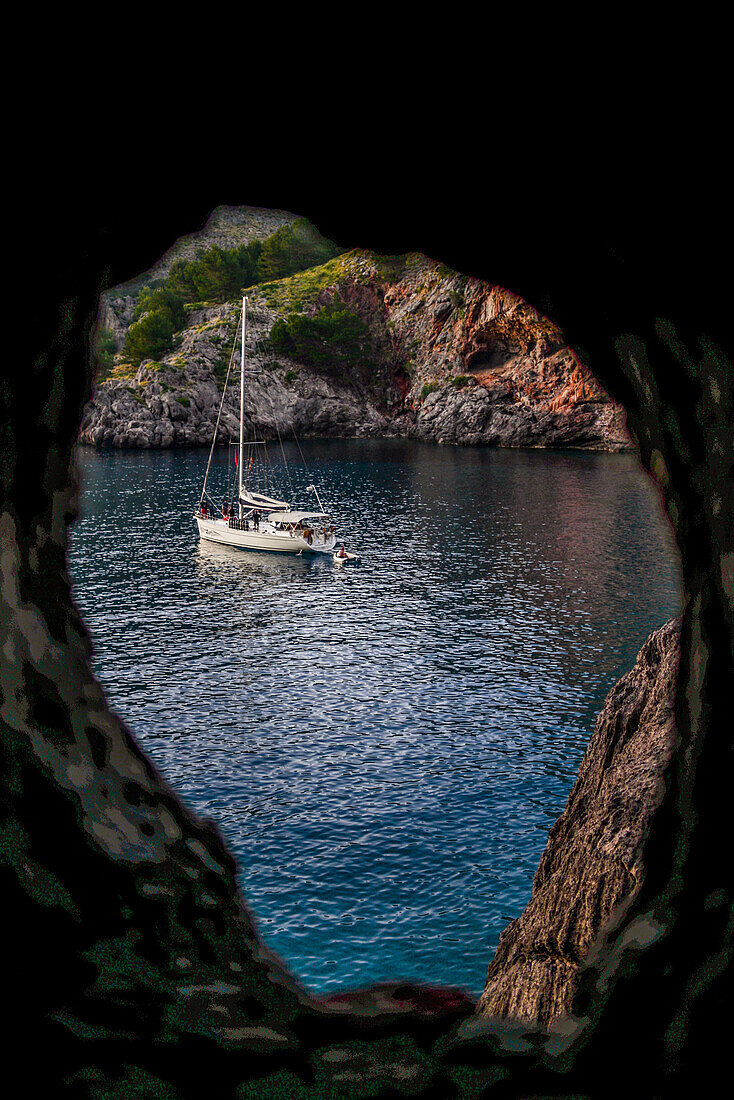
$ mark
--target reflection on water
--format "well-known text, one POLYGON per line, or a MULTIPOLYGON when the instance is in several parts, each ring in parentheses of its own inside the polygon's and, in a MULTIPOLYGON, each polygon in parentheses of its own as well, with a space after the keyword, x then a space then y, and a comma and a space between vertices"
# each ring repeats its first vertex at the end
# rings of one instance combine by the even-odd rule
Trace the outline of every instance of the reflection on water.
MULTIPOLYGON (((606 692, 631 663, 648 633, 679 611, 677 555, 656 494, 630 456, 441 448, 400 441, 324 441, 303 447, 310 470, 298 474, 295 454, 286 453, 300 504, 309 500, 305 488, 315 477, 324 505, 338 516, 338 534, 362 562, 340 568, 325 558, 247 553, 197 541, 193 514, 206 462, 203 452, 80 453, 84 511, 71 536, 74 591, 95 640, 95 668, 110 697, 159 767, 195 810, 216 820, 239 859, 243 891, 256 910, 263 935, 307 984, 320 991, 402 976, 480 989, 498 934, 524 907, 548 829, 561 811, 606 692)), ((215 455, 211 478, 226 474, 226 456, 215 455)))
POLYGON ((218 582, 230 581, 235 584, 241 584, 244 590, 250 590, 250 586, 259 582, 281 584, 290 577, 302 576, 313 561, 312 557, 293 554, 278 554, 249 551, 245 553, 232 548, 201 540, 198 544, 195 555, 195 564, 202 577, 207 577, 218 582))

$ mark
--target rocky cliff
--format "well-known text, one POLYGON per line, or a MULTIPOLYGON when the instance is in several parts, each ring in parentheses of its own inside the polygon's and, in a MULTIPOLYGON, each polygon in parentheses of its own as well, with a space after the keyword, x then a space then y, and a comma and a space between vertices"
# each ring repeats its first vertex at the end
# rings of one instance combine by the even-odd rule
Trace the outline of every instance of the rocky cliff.
MULTIPOLYGON (((518 296, 502 288, 452 271, 420 254, 385 258, 357 249, 299 274, 250 288, 247 430, 274 437, 276 419, 281 432, 295 431, 300 436, 402 436, 445 443, 622 450, 631 448, 622 410, 611 402, 557 328, 518 296), (275 323, 295 317, 312 318, 335 306, 365 327, 358 350, 329 345, 319 358, 273 347, 270 338, 275 323)), ((119 360, 106 379, 99 382, 82 420, 80 441, 97 446, 148 447, 207 444, 211 441, 237 322, 238 302, 187 306, 186 323, 169 352, 133 367, 119 360)), ((294 217, 281 212, 227 208, 214 214, 204 234, 180 241, 148 275, 104 295, 98 322, 121 349, 140 288, 164 277, 174 261, 212 246, 267 237, 294 217)), ((220 443, 236 436, 239 402, 236 384, 228 386, 218 437, 220 443)))
POLYGON ((633 669, 614 686, 605 703, 564 811, 553 827, 534 879, 531 899, 523 913, 503 931, 476 1011, 487 1016, 511 1017, 545 1024, 569 1012, 579 970, 599 932, 620 905, 635 896, 643 875, 642 846, 653 814, 663 795, 663 773, 673 753, 675 732, 672 710, 678 659, 679 622, 674 619, 649 637, 640 651, 633 669))

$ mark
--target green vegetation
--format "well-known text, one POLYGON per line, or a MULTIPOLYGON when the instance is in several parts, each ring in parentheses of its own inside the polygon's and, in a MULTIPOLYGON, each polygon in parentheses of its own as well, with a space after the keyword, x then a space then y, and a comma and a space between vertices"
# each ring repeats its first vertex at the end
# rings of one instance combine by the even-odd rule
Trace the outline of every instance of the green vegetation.
POLYGON ((452 383, 455 388, 459 389, 463 388, 472 381, 470 376, 463 375, 459 375, 452 378, 452 383))
POLYGON ((397 282, 402 278, 410 264, 411 255, 379 255, 375 257, 378 278, 391 282, 397 282))
POLYGON ((285 319, 276 320, 271 331, 269 341, 273 350, 321 371, 336 373, 342 368, 367 368, 372 349, 369 328, 359 316, 349 310, 340 298, 335 298, 312 317, 291 312, 285 319))
POLYGON ((437 391, 440 387, 438 382, 434 381, 433 382, 427 383, 422 387, 421 396, 422 401, 431 393, 437 391))
POLYGON ((452 290, 449 291, 449 297, 453 307, 457 309, 460 315, 464 314, 466 306, 465 299, 463 291, 452 290))
POLYGON ((354 249, 347 252, 339 252, 327 261, 285 277, 257 285, 257 293, 268 306, 281 312, 289 311, 301 312, 313 305, 322 291, 330 289, 344 281, 373 285, 381 280, 392 281, 399 279, 409 265, 411 256, 380 256, 364 249, 354 249))
POLYGON ((289 384, 294 381, 298 378, 298 372, 288 368, 284 375, 284 383, 289 384))
POLYGON ((220 302, 236 298, 242 290, 260 283, 281 279, 308 268, 321 265, 342 251, 334 243, 321 236, 313 225, 304 218, 280 229, 263 241, 257 240, 228 251, 216 245, 194 261, 180 260, 173 264, 165 284, 184 300, 190 302, 220 302))
POLYGON ((136 366, 145 358, 154 358, 170 350, 174 334, 184 326, 186 316, 183 299, 166 285, 154 289, 144 288, 139 297, 134 310, 133 319, 126 336, 123 352, 125 359, 136 366))
POLYGON ((442 280, 447 279, 452 279, 457 276, 457 272, 444 263, 439 263, 436 268, 436 274, 438 278, 442 280))
POLYGON ((322 290, 332 287, 344 278, 355 278, 359 273, 352 261, 355 257, 356 253, 346 253, 338 256, 316 267, 310 268, 277 281, 264 283, 257 287, 258 293, 270 307, 282 311, 287 310, 299 312, 314 302, 322 290))
POLYGON ((188 302, 211 302, 224 301, 237 297, 243 287, 249 286, 258 280, 258 264, 263 246, 262 241, 255 241, 236 249, 225 250, 218 246, 214 246, 196 260, 188 261, 180 260, 173 264, 166 282, 172 291, 188 302))
POLYGON ((116 352, 116 342, 112 330, 101 328, 96 331, 94 341, 94 352, 97 362, 97 376, 100 381, 108 378, 115 366, 114 356, 116 352))
POLYGON ((168 286, 164 285, 156 288, 144 288, 141 292, 136 303, 133 314, 133 323, 136 323, 151 313, 161 313, 168 317, 171 323, 178 329, 183 325, 186 319, 186 314, 182 297, 168 286))
POLYGON ((305 219, 300 219, 290 225, 283 227, 264 241, 257 267, 257 283, 282 279, 301 271, 324 264, 342 252, 340 248, 322 236, 314 226, 305 219))
POLYGON ((313 225, 303 218, 290 225, 281 228, 264 241, 256 241, 228 251, 216 245, 193 261, 180 260, 174 263, 166 279, 154 287, 146 287, 140 293, 123 350, 124 358, 135 367, 144 359, 159 357, 172 349, 175 334, 184 327, 186 320, 186 302, 223 302, 238 297, 242 291, 263 281, 284 279, 302 270, 321 265, 339 254, 340 250, 334 243, 321 236, 313 225))

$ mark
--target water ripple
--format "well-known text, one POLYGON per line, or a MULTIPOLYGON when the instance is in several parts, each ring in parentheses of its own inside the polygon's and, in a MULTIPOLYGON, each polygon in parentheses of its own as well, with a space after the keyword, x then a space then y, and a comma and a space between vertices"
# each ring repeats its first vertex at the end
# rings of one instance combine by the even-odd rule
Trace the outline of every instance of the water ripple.
MULTIPOLYGON (((401 976, 480 989, 499 933, 524 908, 548 830, 562 809, 605 693, 632 662, 646 635, 679 610, 677 555, 656 495, 630 456, 437 448, 398 441, 330 441, 303 447, 310 467, 301 488, 316 476, 324 502, 339 503, 340 532, 347 546, 363 554, 360 565, 337 570, 330 561, 247 554, 197 542, 191 514, 207 459, 201 452, 81 453, 82 515, 72 533, 73 591, 95 641, 94 668, 111 700, 159 767, 193 809, 217 822, 240 861, 242 887, 266 938, 310 987, 323 991, 401 976)), ((213 477, 226 473, 226 457, 214 456, 213 477)))

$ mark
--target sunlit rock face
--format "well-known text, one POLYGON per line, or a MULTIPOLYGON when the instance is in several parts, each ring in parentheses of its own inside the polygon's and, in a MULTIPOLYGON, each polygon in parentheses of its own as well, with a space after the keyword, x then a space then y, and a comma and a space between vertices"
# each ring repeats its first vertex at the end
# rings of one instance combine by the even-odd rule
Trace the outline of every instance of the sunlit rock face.
MULTIPOLYGON (((353 249, 312 270, 248 290, 248 379, 245 412, 247 429, 273 438, 276 420, 281 431, 295 431, 301 436, 403 436, 443 443, 525 447, 569 446, 613 451, 633 448, 621 407, 611 401, 559 328, 516 294, 482 280, 462 275, 417 253, 389 258, 353 249), (296 313, 311 317, 336 303, 366 326, 361 346, 343 357, 337 345, 318 367, 270 346, 273 324, 296 313)), ((97 387, 85 411, 80 434, 82 442, 98 446, 155 448, 209 443, 215 434, 221 444, 238 434, 239 400, 236 384, 229 387, 218 427, 217 414, 239 314, 239 301, 189 308, 185 328, 175 337, 175 347, 155 361, 145 360, 136 368, 121 366, 97 387)), ((141 287, 165 276, 174 259, 198 255, 215 245, 228 248, 272 235, 294 216, 247 208, 215 212, 201 236, 181 239, 151 272, 103 296, 98 323, 121 350, 141 287)))
POLYGON ((384 292, 391 326, 399 335, 404 346, 412 348, 416 365, 406 397, 404 431, 414 437, 446 443, 533 447, 572 446, 600 450, 623 450, 632 448, 621 408, 610 401, 576 351, 569 347, 560 329, 519 296, 503 288, 451 272, 420 257, 412 270, 384 292))
POLYGON ((535 877, 531 899, 524 912, 502 933, 477 1010, 484 1015, 511 1017, 546 1024, 570 1011, 579 968, 600 931, 619 905, 635 896, 645 874, 641 848, 663 794, 664 772, 674 752, 675 728, 672 709, 678 661, 679 622, 674 619, 648 637, 633 667, 609 692, 564 811, 551 830, 535 877))

